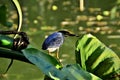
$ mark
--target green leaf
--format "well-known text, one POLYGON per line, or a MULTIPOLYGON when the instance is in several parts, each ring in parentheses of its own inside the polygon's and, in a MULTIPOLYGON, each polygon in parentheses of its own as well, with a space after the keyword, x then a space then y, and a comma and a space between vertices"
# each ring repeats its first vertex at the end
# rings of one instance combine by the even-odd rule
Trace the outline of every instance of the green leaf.
MULTIPOLYGON (((101 79, 94 75, 88 72, 83 70, 79 65, 68 65, 64 67, 60 70, 55 67, 57 65, 61 66, 59 62, 57 62, 57 60, 51 56, 38 50, 34 48, 29 48, 22 50, 23 53, 28 60, 34 64, 46 75, 55 80, 77 80, 81 79, 90 80, 96 79, 97 80, 101 80, 101 79)), ((49 79, 48 77, 47 79, 49 79)))
POLYGON ((70 74, 76 78, 76 80, 103 80, 101 79, 100 78, 96 76, 91 73, 88 72, 84 70, 77 64, 71 64, 73 65, 68 65, 64 67, 63 67, 62 71, 65 73, 66 73, 70 74))
POLYGON ((0 47, 2 47, 12 49, 13 43, 13 38, 3 35, 0 35, 0 47))
POLYGON ((34 48, 28 48, 21 51, 23 52, 23 53, 28 60, 34 64, 45 74, 53 79, 57 80, 61 79, 60 80, 68 79, 70 77, 67 77, 67 75, 63 73, 58 69, 54 66, 62 66, 60 64, 56 59, 49 55, 38 50, 34 48))
POLYGON ((38 59, 38 61, 40 57, 40 61, 42 59, 44 63, 44 59, 45 61, 45 62, 49 63, 54 66, 58 66, 56 65, 62 66, 60 64, 56 59, 49 55, 38 50, 34 48, 29 48, 22 50, 22 51, 27 58, 32 62, 36 64, 38 63, 39 66, 39 63, 38 62, 34 62, 35 60, 33 59, 38 59))
POLYGON ((90 34, 87 34, 85 35, 80 39, 77 41, 76 46, 76 62, 80 64, 83 69, 96 75, 103 79, 119 79, 120 77, 120 60, 118 56, 113 51, 107 47, 95 37, 90 34))

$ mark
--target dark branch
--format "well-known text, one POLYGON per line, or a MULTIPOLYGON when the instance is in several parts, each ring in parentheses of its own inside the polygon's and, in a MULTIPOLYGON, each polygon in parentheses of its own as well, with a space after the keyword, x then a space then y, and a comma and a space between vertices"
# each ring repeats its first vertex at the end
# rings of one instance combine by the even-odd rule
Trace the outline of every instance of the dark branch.
POLYGON ((22 52, 15 51, 8 49, 0 47, 0 57, 6 58, 13 59, 25 62, 32 64, 26 57, 25 59, 25 57, 22 53, 22 52))

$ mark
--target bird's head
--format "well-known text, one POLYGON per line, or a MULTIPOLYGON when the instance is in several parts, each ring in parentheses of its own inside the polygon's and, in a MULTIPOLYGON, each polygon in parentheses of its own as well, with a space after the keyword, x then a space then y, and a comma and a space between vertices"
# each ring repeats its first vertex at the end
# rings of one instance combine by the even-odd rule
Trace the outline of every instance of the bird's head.
POLYGON ((57 32, 61 32, 65 37, 68 36, 74 36, 78 37, 78 35, 77 35, 65 30, 61 30, 57 32))

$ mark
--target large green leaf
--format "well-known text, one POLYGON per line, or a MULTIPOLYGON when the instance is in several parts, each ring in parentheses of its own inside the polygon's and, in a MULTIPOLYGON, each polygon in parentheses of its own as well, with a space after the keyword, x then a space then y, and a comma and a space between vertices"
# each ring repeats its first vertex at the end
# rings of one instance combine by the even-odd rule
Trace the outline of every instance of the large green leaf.
POLYGON ((69 78, 67 74, 65 74, 58 69, 57 69, 59 65, 60 68, 61 65, 60 64, 56 59, 49 55, 38 50, 34 48, 29 48, 27 49, 22 50, 22 51, 26 58, 34 64, 46 75, 52 78, 52 79, 61 80, 68 80, 66 79, 70 80, 68 79, 70 78, 74 80, 74 78, 70 76, 69 75, 69 78))
POLYGON ((84 70, 77 64, 71 64, 73 65, 68 65, 62 68, 62 70, 65 74, 66 73, 70 74, 76 78, 76 80, 103 80, 101 79, 100 78, 96 76, 91 73, 88 72, 84 70))
POLYGON ((49 65, 49 63, 53 66, 61 66, 61 64, 53 57, 37 49, 33 48, 29 48, 22 50, 23 53, 26 57, 27 58, 32 62, 33 62, 33 63, 38 65, 41 63, 35 62, 33 61, 38 61, 34 59, 37 59, 42 61, 42 62, 46 61, 44 62, 48 62, 44 64, 46 65, 48 63, 49 65), (39 64, 37 64, 37 63, 38 63, 39 64))
POLYGON ((95 37, 90 34, 87 34, 85 35, 80 39, 77 41, 76 46, 76 62, 80 64, 83 69, 96 75, 103 79, 119 79, 120 77, 120 60, 118 56, 113 51, 107 47, 95 37))
POLYGON ((64 67, 60 70, 61 69, 56 68, 56 66, 61 66, 59 62, 53 57, 36 49, 34 48, 29 48, 22 50, 23 53, 28 60, 34 64, 46 75, 50 77, 51 78, 46 78, 48 79, 53 78, 51 79, 60 80, 81 80, 79 79, 86 80, 91 80, 95 79, 97 80, 101 80, 101 79, 94 75, 88 72, 83 70, 80 66, 75 64, 76 65, 68 65, 64 67))

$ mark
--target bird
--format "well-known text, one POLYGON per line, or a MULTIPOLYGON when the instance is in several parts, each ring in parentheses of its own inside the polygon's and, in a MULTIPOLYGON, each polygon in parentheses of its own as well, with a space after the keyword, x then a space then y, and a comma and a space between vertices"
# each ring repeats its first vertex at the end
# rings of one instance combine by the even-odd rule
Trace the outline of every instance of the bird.
POLYGON ((44 41, 42 45, 42 49, 44 50, 48 50, 48 54, 50 54, 52 52, 57 51, 56 56, 57 59, 59 59, 59 49, 62 44, 63 44, 64 40, 65 37, 70 36, 78 36, 74 34, 69 32, 69 31, 64 30, 60 30, 60 31, 55 32, 49 35, 44 41))

